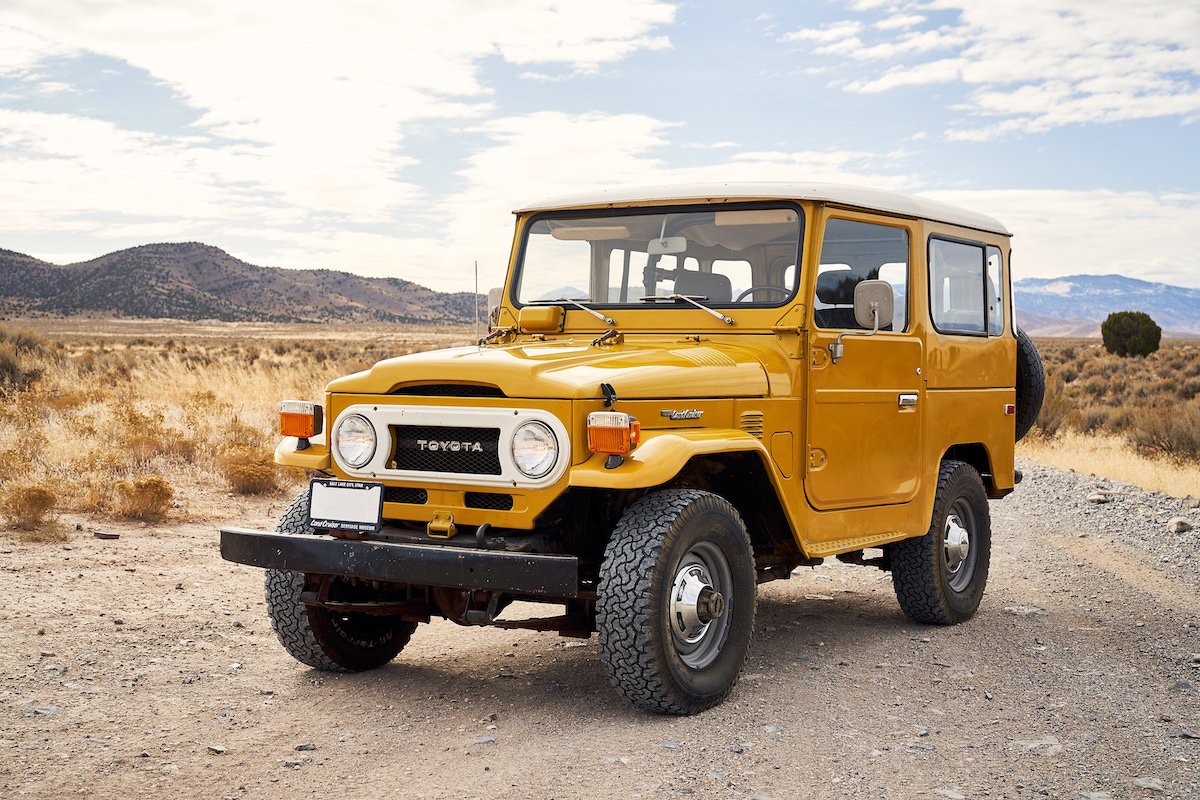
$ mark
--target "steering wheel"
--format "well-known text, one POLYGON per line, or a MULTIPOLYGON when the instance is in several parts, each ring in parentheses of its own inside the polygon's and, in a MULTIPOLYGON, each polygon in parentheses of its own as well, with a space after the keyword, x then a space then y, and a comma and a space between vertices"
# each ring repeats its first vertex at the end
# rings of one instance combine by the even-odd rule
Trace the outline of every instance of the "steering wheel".
POLYGON ((784 287, 769 285, 759 285, 750 287, 742 292, 735 298, 734 302, 742 302, 744 298, 758 291, 773 291, 786 296, 791 294, 791 290, 784 287))

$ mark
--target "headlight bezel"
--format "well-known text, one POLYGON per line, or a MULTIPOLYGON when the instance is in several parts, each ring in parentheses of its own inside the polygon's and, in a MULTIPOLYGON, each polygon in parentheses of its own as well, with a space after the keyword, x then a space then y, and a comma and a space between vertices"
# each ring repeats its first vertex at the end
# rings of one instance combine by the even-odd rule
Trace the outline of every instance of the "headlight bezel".
POLYGON ((359 469, 369 464, 374 457, 378 449, 379 435, 370 419, 359 413, 344 414, 338 421, 334 432, 333 445, 340 461, 352 468, 359 469), (343 448, 346 441, 345 427, 356 421, 361 422, 370 433, 370 446, 365 455, 354 459, 349 458, 343 448))
POLYGON ((510 456, 513 464, 524 477, 530 480, 541 480, 553 472, 561 457, 562 447, 558 436, 551 426, 540 420, 533 419, 522 422, 514 428, 509 444, 510 456), (537 431, 553 446, 542 451, 542 455, 533 462, 536 466, 531 470, 527 470, 518 454, 518 441, 524 431, 537 431), (549 456, 547 461, 544 456, 549 456))

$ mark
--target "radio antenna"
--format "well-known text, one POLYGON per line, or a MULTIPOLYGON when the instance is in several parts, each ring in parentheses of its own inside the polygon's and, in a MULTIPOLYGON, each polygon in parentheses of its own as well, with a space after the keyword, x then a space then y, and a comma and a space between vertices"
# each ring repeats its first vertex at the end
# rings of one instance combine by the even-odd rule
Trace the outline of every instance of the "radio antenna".
POLYGON ((478 261, 474 260, 474 309, 476 341, 480 341, 479 318, 479 298, 478 261))

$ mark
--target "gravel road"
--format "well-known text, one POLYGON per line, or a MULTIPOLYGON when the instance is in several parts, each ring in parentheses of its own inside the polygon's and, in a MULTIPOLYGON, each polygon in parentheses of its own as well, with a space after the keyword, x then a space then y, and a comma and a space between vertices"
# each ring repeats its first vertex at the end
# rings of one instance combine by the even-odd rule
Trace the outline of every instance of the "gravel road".
MULTIPOLYGON (((331 676, 303 668, 283 653, 264 618, 260 572, 219 560, 214 520, 158 528, 101 526, 121 539, 97 540, 86 522, 67 544, 26 544, 0 537, 0 797, 369 797, 538 798, 629 797, 798 798, 1183 798, 1200 796, 1200 533, 1167 529, 1174 517, 1200 528, 1200 513, 1183 501, 1025 463, 1026 480, 1012 497, 992 504, 994 543, 990 587, 976 618, 952 629, 915 625, 901 616, 885 573, 833 563, 761 587, 757 629, 745 673, 729 702, 695 718, 652 717, 628 707, 607 685, 593 641, 565 640, 549 634, 463 629, 442 621, 419 628, 409 648, 388 668, 361 675, 331 676)), ((231 503, 238 524, 269 526, 288 499, 231 503)))

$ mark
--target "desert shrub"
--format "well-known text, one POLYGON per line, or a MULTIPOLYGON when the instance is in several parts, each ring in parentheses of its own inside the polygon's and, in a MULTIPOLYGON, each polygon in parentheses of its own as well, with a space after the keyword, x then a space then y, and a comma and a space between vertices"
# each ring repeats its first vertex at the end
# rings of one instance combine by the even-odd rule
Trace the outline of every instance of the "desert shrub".
POLYGON ((57 502, 57 497, 53 490, 42 484, 13 486, 0 494, 0 510, 13 528, 32 530, 39 528, 53 510, 57 502))
POLYGON ((30 331, 15 329, 9 329, 4 326, 0 326, 0 342, 7 343, 19 352, 28 353, 39 353, 45 349, 46 343, 42 337, 30 331))
POLYGON ((1161 329, 1147 313, 1134 311, 1124 311, 1111 313, 1101 326, 1103 344, 1108 352, 1124 357, 1131 356, 1146 356, 1158 350, 1161 339, 1161 329))
POLYGON ((1058 434, 1068 416, 1074 407, 1074 402, 1068 394, 1062 376, 1052 374, 1047 377, 1043 403, 1036 422, 1037 427, 1044 437, 1053 438, 1058 434))
POLYGON ((43 369, 32 365, 29 351, 20 350, 12 342, 0 341, 0 394, 27 391, 43 374, 43 369))
POLYGON ((1132 416, 1128 432, 1129 438, 1138 449, 1147 455, 1180 459, 1200 459, 1200 403, 1193 402, 1186 405, 1168 408, 1147 408, 1132 416))
POLYGON ((116 497, 116 513, 121 516, 141 520, 157 520, 165 516, 174 497, 174 491, 170 483, 160 476, 152 475, 119 482, 113 486, 116 497))
POLYGON ((275 464, 271 453, 249 445, 232 445, 223 452, 219 460, 220 470, 232 489, 239 494, 261 494, 274 491, 279 487, 282 476, 279 467, 275 464))

